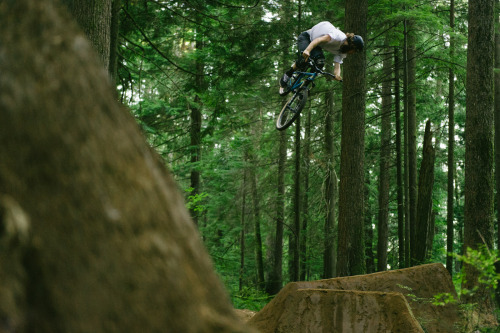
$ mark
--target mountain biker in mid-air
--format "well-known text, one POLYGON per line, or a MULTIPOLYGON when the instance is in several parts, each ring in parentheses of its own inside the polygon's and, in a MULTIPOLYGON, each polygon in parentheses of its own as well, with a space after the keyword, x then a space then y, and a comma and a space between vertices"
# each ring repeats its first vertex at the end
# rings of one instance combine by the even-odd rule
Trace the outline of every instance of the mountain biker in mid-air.
POLYGON ((342 79, 340 70, 340 66, 347 55, 362 51, 364 47, 364 42, 361 36, 350 33, 344 33, 335 27, 328 21, 324 21, 317 24, 310 29, 301 33, 298 37, 297 44, 299 55, 298 59, 294 62, 290 68, 285 72, 280 80, 280 88, 279 92, 281 96, 286 95, 289 91, 287 87, 288 82, 292 76, 293 72, 297 70, 304 70, 307 65, 308 58, 311 57, 316 63, 319 68, 323 69, 325 58, 323 49, 334 55, 334 74, 336 80, 341 81, 342 79))

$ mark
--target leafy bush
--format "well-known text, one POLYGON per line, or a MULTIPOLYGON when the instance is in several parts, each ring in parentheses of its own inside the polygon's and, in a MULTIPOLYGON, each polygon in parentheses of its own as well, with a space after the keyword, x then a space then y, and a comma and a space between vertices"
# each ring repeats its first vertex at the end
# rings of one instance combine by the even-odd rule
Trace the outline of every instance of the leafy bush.
POLYGON ((435 295, 433 305, 459 304, 464 318, 464 323, 461 332, 500 332, 499 328, 482 327, 485 317, 489 315, 487 311, 483 311, 482 304, 474 303, 467 303, 463 302, 464 298, 473 295, 480 290, 486 290, 492 300, 500 279, 500 274, 496 273, 495 265, 500 259, 497 251, 491 251, 486 246, 482 246, 477 249, 468 248, 464 255, 450 254, 459 260, 464 264, 474 267, 479 273, 477 283, 472 289, 463 288, 467 279, 464 269, 458 274, 455 275, 454 280, 457 296, 449 293, 443 293, 435 295))

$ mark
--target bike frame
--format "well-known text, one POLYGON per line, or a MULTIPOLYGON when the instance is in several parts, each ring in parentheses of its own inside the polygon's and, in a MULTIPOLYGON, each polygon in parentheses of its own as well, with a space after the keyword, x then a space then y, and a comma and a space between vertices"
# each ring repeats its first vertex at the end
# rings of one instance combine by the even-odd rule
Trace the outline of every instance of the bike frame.
MULTIPOLYGON (((297 75, 297 79, 289 86, 289 90, 293 92, 295 90, 303 85, 304 81, 309 81, 313 83, 317 76, 321 74, 322 75, 326 75, 334 77, 334 75, 330 73, 326 72, 325 72, 321 69, 318 68, 315 63, 312 59, 309 59, 308 64, 311 71, 297 71, 293 73, 297 75)), ((294 80, 290 80, 291 83, 294 80)))
POLYGON ((294 91, 301 86, 305 80, 313 82, 318 75, 318 73, 316 72, 305 72, 299 71, 301 72, 296 72, 294 73, 298 73, 297 79, 295 81, 291 86, 289 89, 291 90, 289 91, 294 91))

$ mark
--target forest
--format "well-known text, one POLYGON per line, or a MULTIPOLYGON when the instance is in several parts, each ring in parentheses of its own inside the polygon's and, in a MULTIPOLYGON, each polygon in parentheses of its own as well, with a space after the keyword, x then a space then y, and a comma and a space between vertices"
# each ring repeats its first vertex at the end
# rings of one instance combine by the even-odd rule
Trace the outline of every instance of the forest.
MULTIPOLYGON (((98 1, 64 0, 99 54, 116 88, 116 99, 127 106, 150 146, 160 155, 184 196, 186 206, 235 308, 259 310, 290 281, 306 281, 379 272, 429 263, 442 263, 454 279, 458 294, 477 302, 495 303, 494 290, 500 275, 495 271, 500 241, 496 207, 500 204, 500 153, 500 73, 500 32, 498 28, 498 0, 440 0, 428 1, 386 0, 313 1, 305 0, 195 0, 173 1, 151 0, 104 0, 98 1), (343 83, 319 78, 300 117, 285 131, 276 131, 275 122, 285 100, 278 93, 278 79, 297 57, 296 36, 321 21, 329 21, 341 30, 361 35, 365 42, 364 52, 346 58, 342 67, 343 83)), ((333 57, 327 54, 326 71, 333 72, 333 57)))
MULTIPOLYGON (((493 29, 498 20, 493 1, 358 1, 256 0, 190 1, 121 0, 119 11, 115 80, 120 101, 129 107, 153 148, 159 152, 185 194, 187 206, 236 307, 258 309, 287 282, 384 271, 428 262, 442 262, 454 277, 461 271, 462 261, 458 259, 466 247, 478 248, 481 243, 494 250, 499 239, 494 232, 494 158, 494 107, 493 90, 495 54, 493 29), (343 83, 319 80, 302 114, 293 126, 282 132, 275 130, 275 118, 285 100, 277 94, 279 77, 296 57, 296 35, 325 19, 343 31, 358 33, 365 39, 365 54, 346 59, 342 69, 343 83), (470 60, 472 42, 475 50, 485 46, 479 59, 470 60), (470 20, 473 3, 488 3, 489 7, 481 5, 470 20), (465 141, 466 127, 471 126, 470 138, 477 141, 465 141), (476 173, 467 185, 466 173, 476 173), (480 236, 467 230, 479 228, 480 236), (487 46, 473 38, 491 42, 487 46)), ((332 59, 327 56, 327 70, 332 70, 332 59)))

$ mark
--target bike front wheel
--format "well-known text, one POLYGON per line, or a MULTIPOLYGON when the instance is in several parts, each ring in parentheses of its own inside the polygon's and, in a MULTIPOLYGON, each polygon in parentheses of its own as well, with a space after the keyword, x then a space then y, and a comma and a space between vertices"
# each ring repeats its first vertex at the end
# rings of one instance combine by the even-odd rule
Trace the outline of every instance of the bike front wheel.
POLYGON ((308 95, 308 90, 306 85, 301 86, 289 99, 282 109, 277 119, 276 126, 277 130, 284 130, 290 126, 299 116, 306 103, 308 95))

